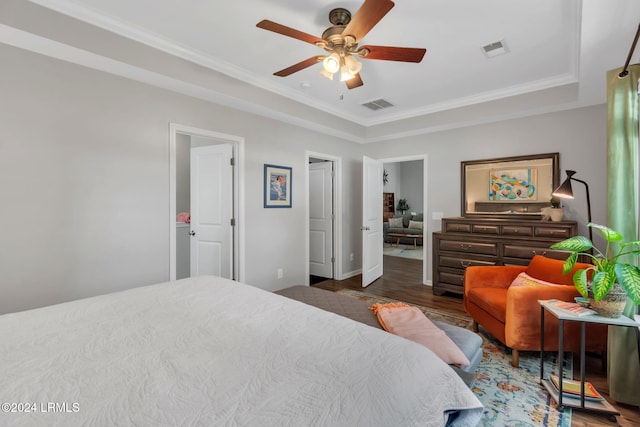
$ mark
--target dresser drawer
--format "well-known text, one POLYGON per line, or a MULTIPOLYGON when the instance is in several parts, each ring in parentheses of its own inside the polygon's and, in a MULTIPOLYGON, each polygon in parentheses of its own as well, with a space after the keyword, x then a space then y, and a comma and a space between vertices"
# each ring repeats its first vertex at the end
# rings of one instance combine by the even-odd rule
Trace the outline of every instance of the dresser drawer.
POLYGON ((508 236, 523 236, 528 237, 533 236, 533 227, 527 226, 516 226, 506 225, 502 227, 502 234, 508 236))
POLYGON ((471 224, 466 223, 446 222, 445 225, 445 230, 443 231, 450 232, 461 232, 470 233, 471 231, 471 224))
POLYGON ((442 255, 440 258, 440 263, 439 263, 441 267, 447 267, 451 268, 464 269, 469 266, 492 266, 497 265, 497 260, 490 257, 485 257, 485 259, 471 258, 465 258, 449 256, 442 255))
POLYGON ((439 274, 439 282, 456 285, 457 286, 463 287, 464 279, 464 275, 463 271, 458 274, 449 272, 445 272, 441 271, 439 274))
POLYGON ((565 239, 571 237, 571 230, 568 228, 554 227, 537 226, 535 229, 535 237, 543 237, 556 239, 560 240, 565 239))
POLYGON ((503 256, 506 258, 518 258, 528 260, 532 258, 536 255, 541 255, 550 258, 565 260, 569 256, 570 252, 550 249, 550 248, 530 246, 513 245, 505 244, 504 247, 504 252, 503 256))
POLYGON ((461 253, 471 253, 491 255, 497 256, 498 252, 497 243, 485 243, 451 240, 440 240, 439 245, 439 249, 442 251, 453 251, 461 253))
POLYGON ((472 227, 472 231, 473 233, 484 234, 491 234, 495 235, 499 234, 499 226, 495 225, 484 225, 473 224, 472 227))

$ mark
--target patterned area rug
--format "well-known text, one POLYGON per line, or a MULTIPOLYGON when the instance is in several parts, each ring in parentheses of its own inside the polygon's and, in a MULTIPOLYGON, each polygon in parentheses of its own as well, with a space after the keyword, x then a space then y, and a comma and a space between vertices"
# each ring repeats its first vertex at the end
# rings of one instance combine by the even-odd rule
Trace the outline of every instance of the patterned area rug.
POLYGON ((415 249, 413 249, 413 246, 404 245, 400 244, 399 247, 391 246, 384 245, 383 251, 383 255, 394 256, 405 258, 416 259, 423 259, 423 247, 419 246, 415 249))
MULTIPOLYGON (((484 415, 479 425, 486 427, 501 426, 512 426, 523 427, 528 426, 571 427, 571 410, 566 408, 564 412, 558 412, 556 404, 539 383, 539 373, 540 361, 538 352, 520 352, 520 368, 516 369, 511 366, 511 356, 509 351, 500 343, 481 329, 481 336, 483 340, 483 358, 476 372, 476 382, 472 390, 485 407, 484 415)), ((472 329, 472 321, 469 317, 429 308, 410 303, 418 308, 429 318, 469 329, 472 329)), ((336 292, 370 302, 371 304, 378 303, 395 302, 396 300, 367 294, 356 290, 343 289, 336 292)), ((546 375, 556 371, 556 363, 555 352, 546 355, 544 366, 546 375)), ((572 363, 568 361, 565 370, 570 369, 572 363)))

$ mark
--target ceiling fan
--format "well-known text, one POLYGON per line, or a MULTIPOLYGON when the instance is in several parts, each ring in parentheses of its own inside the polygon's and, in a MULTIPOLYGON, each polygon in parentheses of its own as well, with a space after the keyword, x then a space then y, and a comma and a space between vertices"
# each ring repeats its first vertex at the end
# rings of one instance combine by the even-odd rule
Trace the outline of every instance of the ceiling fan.
POLYGON ((314 56, 274 73, 275 76, 285 77, 309 67, 320 62, 324 63, 321 74, 332 80, 334 73, 340 72, 340 80, 345 82, 349 90, 364 85, 359 73, 363 65, 355 58, 409 62, 420 63, 427 49, 421 48, 414 48, 366 45, 358 48, 361 39, 396 5, 390 0, 365 0, 363 4, 353 18, 348 10, 341 8, 331 10, 329 20, 333 25, 324 31, 321 38, 294 29, 268 20, 263 20, 258 23, 257 27, 306 42, 325 49, 329 54, 314 56))

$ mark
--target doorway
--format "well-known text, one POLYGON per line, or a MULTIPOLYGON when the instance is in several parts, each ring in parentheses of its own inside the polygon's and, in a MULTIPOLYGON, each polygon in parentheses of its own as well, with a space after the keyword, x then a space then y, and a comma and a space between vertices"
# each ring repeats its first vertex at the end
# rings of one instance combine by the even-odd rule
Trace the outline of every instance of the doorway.
POLYGON ((374 234, 376 243, 366 244, 363 239, 363 278, 362 285, 365 286, 375 280, 382 275, 384 270, 383 263, 384 228, 383 221, 385 206, 383 192, 394 192, 394 202, 396 210, 400 199, 405 199, 402 187, 394 187, 391 185, 394 179, 399 179, 402 174, 390 174, 391 165, 405 163, 412 164, 410 176, 409 188, 405 188, 407 194, 415 201, 406 212, 409 216, 413 211, 417 215, 422 214, 422 255, 421 260, 422 284, 429 284, 427 280, 427 270, 429 257, 427 240, 428 232, 427 221, 423 220, 426 210, 427 190, 427 155, 416 155, 403 157, 372 160, 373 164, 380 166, 368 168, 378 171, 374 174, 363 174, 363 194, 370 194, 374 203, 367 207, 366 199, 363 208, 363 238, 367 233, 374 234), (365 273, 370 270, 375 272, 373 276, 365 278, 365 273), (376 222, 370 224, 365 222, 367 217, 371 217, 376 222), (375 259, 379 259, 380 267, 373 270, 372 266, 376 266, 375 259), (378 228, 378 220, 383 229, 374 233, 378 228), (393 188, 398 188, 399 191, 387 191, 393 188))
POLYGON ((243 207, 240 196, 242 191, 242 161, 243 139, 210 131, 174 124, 170 124, 170 131, 170 280, 205 274, 217 275, 235 280, 243 280, 244 247, 241 243, 243 224, 243 207), (190 216, 190 221, 184 222, 190 216))
POLYGON ((425 254, 423 227, 424 222, 423 207, 424 203, 423 194, 423 160, 408 160, 400 162, 385 162, 383 166, 384 170, 383 189, 384 199, 383 212, 385 227, 383 253, 388 261, 390 256, 423 261, 425 254), (397 224, 392 225, 388 222, 389 218, 397 217, 403 215, 402 231, 397 229, 397 224), (423 236, 420 238, 402 237, 398 239, 397 231, 410 235, 423 236))
POLYGON ((319 153, 306 152, 307 201, 307 246, 307 269, 308 284, 314 284, 324 280, 341 278, 341 241, 340 200, 341 158, 319 153))

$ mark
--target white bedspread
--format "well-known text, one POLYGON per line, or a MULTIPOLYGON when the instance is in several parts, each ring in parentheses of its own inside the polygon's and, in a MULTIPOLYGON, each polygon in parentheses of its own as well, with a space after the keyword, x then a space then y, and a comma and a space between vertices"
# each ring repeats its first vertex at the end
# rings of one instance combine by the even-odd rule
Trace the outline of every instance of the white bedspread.
POLYGON ((0 316, 0 425, 23 426, 85 425, 156 426, 440 426, 448 421, 461 426, 475 426, 482 415, 482 405, 456 374, 429 350, 410 341, 293 300, 246 285, 215 277, 201 277, 165 283, 28 311, 0 316))

